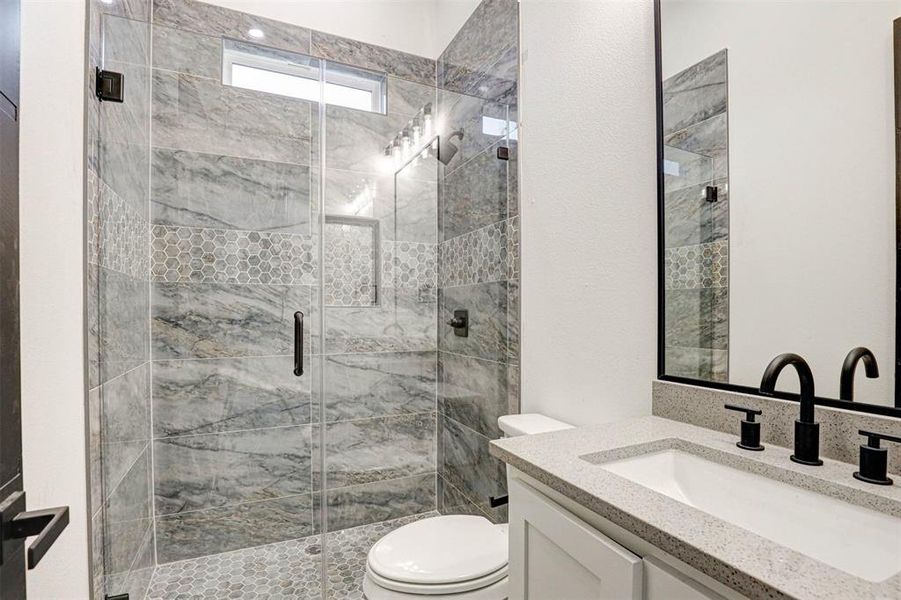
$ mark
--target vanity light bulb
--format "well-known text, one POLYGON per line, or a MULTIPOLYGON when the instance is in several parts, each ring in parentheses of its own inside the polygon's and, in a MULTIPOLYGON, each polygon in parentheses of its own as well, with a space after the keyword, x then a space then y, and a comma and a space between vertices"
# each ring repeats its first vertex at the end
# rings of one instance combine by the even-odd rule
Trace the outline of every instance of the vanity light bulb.
POLYGON ((247 33, 251 38, 257 39, 261 39, 264 37, 264 33, 261 29, 257 28, 250 28, 247 33))
POLYGON ((423 118, 423 135, 427 138, 432 137, 432 129, 433 125, 432 116, 430 113, 426 113, 423 118))

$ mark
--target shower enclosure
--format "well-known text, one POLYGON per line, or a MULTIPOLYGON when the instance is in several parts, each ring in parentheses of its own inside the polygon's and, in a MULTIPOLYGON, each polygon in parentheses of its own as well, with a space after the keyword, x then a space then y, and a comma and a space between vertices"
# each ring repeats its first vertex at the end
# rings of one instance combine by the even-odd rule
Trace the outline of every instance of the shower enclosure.
POLYGON ((519 301, 517 168, 518 16, 514 0, 484 0, 437 60, 189 0, 97 0, 90 5, 86 227, 91 484, 94 596, 357 598, 368 546, 394 527, 432 514, 465 512, 505 520, 487 498, 505 493, 504 470, 487 452, 500 415, 518 410, 519 301), (124 102, 98 101, 94 93, 95 69, 124 76, 124 102), (469 335, 461 338, 448 323, 457 309, 469 310, 469 335))

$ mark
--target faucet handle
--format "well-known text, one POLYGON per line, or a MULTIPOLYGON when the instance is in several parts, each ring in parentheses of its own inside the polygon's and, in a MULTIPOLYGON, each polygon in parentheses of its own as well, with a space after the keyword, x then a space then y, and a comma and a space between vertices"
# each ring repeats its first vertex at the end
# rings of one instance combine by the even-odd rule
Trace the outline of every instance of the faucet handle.
POLYGON ((760 444, 761 430, 761 423, 755 421, 755 416, 761 416, 763 411, 756 409, 752 409, 735 405, 727 404, 723 406, 728 410, 746 413, 746 418, 741 421, 741 440, 735 444, 739 447, 746 450, 759 451, 764 450, 764 446, 760 444))
POLYGON ((859 434, 867 437, 867 444, 860 446, 859 458, 860 462, 859 470, 852 475, 857 479, 869 483, 881 485, 892 485, 893 481, 887 475, 887 469, 888 449, 880 447, 880 440, 901 443, 901 437, 863 430, 859 430, 859 434))

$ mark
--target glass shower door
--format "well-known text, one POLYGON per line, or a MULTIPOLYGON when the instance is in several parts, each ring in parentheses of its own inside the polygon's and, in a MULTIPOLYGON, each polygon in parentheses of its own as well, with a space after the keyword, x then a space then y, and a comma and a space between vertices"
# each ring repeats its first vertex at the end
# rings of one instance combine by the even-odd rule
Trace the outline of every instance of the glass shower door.
MULTIPOLYGON (((318 406, 321 359, 322 230, 320 172, 321 111, 319 102, 225 83, 227 39, 198 32, 196 23, 153 25, 152 54, 149 12, 140 14, 106 14, 100 3, 93 3, 95 66, 124 74, 125 102, 98 102, 91 96, 89 179, 88 230, 92 434, 95 596, 128 594, 133 598, 167 598, 187 588, 193 595, 224 594, 220 574, 228 584, 284 592, 293 597, 318 597, 322 592, 322 523, 318 489, 318 406), (205 54, 185 53, 187 46, 215 49, 205 54), (295 313, 303 313, 302 344, 294 345, 301 332, 295 313)), ((241 45, 268 60, 295 60, 322 81, 318 59, 241 45)))
POLYGON ((327 104, 323 131, 324 269, 322 421, 322 496, 324 505, 326 573, 329 598, 358 598, 369 547, 390 530, 436 510, 437 250, 437 162, 424 131, 435 101, 435 88, 383 75, 387 100, 384 110, 363 110, 327 104))

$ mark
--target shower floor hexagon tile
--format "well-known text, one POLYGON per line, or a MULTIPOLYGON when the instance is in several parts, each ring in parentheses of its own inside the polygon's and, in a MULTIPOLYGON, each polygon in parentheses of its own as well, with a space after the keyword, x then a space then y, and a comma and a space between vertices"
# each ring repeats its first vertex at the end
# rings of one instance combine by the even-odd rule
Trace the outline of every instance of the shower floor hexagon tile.
MULTIPOLYGON (((321 596, 321 536, 310 537, 172 563, 156 567, 146 600, 188 600, 203 599, 318 600, 321 596)), ((437 515, 437 513, 426 513, 338 531, 326 535, 327 558, 328 600, 356 600, 362 598, 362 580, 369 548, 384 535, 401 526, 420 519, 437 515)))

